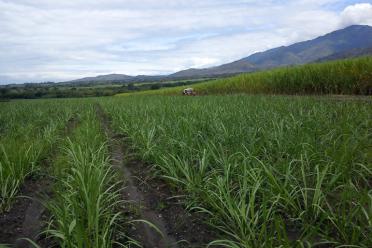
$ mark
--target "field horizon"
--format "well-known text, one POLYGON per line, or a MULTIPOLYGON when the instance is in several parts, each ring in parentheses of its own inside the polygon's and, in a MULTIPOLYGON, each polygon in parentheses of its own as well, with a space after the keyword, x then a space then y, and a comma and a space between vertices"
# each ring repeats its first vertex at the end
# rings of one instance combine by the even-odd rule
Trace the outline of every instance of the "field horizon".
MULTIPOLYGON (((338 95, 372 95, 372 56, 366 56, 359 58, 338 60, 334 61, 280 68, 259 72, 241 74, 236 76, 188 85, 187 87, 192 87, 198 95, 206 95, 213 94, 217 95, 230 94, 272 94, 323 95, 329 95, 333 94, 338 95)), ((181 86, 164 89, 139 91, 139 92, 118 94, 117 96, 136 95, 179 95, 185 87, 181 86)))

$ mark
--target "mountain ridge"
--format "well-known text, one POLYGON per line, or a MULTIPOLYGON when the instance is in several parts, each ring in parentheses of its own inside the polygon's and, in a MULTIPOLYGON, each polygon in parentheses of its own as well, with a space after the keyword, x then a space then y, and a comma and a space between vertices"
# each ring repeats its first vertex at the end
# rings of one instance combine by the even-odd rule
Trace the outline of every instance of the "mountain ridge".
POLYGON ((337 30, 313 39, 299 42, 286 46, 282 46, 270 49, 262 52, 258 52, 238 60, 217 66, 206 68, 191 68, 167 75, 150 76, 144 75, 131 76, 123 74, 115 74, 101 75, 94 77, 90 77, 69 81, 66 83, 101 82, 113 82, 117 81, 124 82, 137 82, 154 81, 178 79, 188 79, 200 77, 209 77, 229 75, 247 72, 251 72, 285 66, 298 65, 315 62, 322 62, 339 58, 345 58, 372 54, 372 27, 367 25, 354 25, 341 29, 337 30))

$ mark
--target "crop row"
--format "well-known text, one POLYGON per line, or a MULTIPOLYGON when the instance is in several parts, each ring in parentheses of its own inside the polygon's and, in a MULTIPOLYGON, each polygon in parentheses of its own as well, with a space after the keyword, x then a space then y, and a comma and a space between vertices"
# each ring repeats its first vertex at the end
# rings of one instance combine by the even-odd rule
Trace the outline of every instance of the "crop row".
POLYGON ((323 98, 301 97, 228 96, 220 97, 142 97, 141 96, 111 99, 102 99, 101 103, 113 119, 116 129, 130 137, 132 144, 144 159, 154 164, 159 176, 163 177, 174 187, 182 188, 186 196, 189 208, 209 214, 209 224, 222 233, 221 239, 211 243, 232 247, 272 247, 276 246, 307 247, 323 244, 334 247, 348 246, 359 247, 371 247, 372 202, 371 185, 372 180, 371 157, 372 133, 370 105, 365 102, 329 100, 323 98))
MULTIPOLYGON (((122 205, 123 203, 120 194, 122 184, 117 173, 110 165, 107 138, 103 132, 93 106, 93 101, 87 100, 44 100, 38 101, 3 103, 0 113, 1 130, 0 139, 1 154, 0 163, 1 209, 5 212, 13 207, 14 198, 22 194, 19 190, 27 178, 35 177, 36 184, 39 173, 45 175, 52 184, 51 193, 43 201, 48 210, 49 221, 42 232, 47 239, 49 244, 67 248, 74 247, 84 247, 88 248, 99 247, 111 247, 116 244, 122 247, 124 242, 122 205), (49 157, 48 164, 42 164, 42 159, 49 157)), ((16 211, 25 211, 20 208, 16 211)))
POLYGON ((53 199, 48 202, 47 206, 51 215, 51 219, 46 232, 50 238, 57 242, 59 247, 82 247, 91 248, 98 247, 103 248, 108 247, 112 247, 114 243, 118 244, 118 239, 123 236, 120 232, 121 228, 119 225, 123 218, 121 214, 120 207, 122 203, 120 195, 120 188, 121 184, 117 174, 110 165, 106 136, 102 133, 100 124, 97 118, 92 104, 85 103, 84 110, 79 116, 80 122, 77 128, 66 138, 60 150, 60 154, 56 160, 53 167, 53 174, 57 181, 53 189, 54 194, 53 199))
POLYGON ((14 103, 1 103, 0 116, 0 185, 1 189, 0 200, 0 213, 9 210, 14 199, 17 195, 20 187, 25 179, 40 169, 40 163, 48 154, 52 146, 56 141, 58 136, 58 132, 65 124, 72 114, 72 109, 69 107, 57 107, 61 104, 56 102, 50 102, 45 106, 46 101, 40 102, 20 102, 14 103))

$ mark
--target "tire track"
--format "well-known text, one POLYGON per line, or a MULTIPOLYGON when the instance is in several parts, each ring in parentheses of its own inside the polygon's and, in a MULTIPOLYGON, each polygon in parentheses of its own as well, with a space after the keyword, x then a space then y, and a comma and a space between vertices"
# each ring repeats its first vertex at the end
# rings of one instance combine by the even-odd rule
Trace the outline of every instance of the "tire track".
POLYGON ((163 218, 160 213, 150 208, 146 197, 136 185, 131 171, 123 162, 125 159, 120 141, 116 135, 112 131, 109 118, 98 104, 96 106, 96 113, 101 122, 102 127, 109 139, 109 149, 112 166, 122 171, 125 187, 123 190, 123 198, 131 203, 131 205, 135 207, 140 219, 144 220, 151 223, 156 227, 156 229, 145 223, 141 222, 134 222, 135 224, 134 229, 131 230, 132 238, 136 240, 145 248, 167 248, 165 247, 177 248, 178 246, 176 238, 171 235, 163 218))

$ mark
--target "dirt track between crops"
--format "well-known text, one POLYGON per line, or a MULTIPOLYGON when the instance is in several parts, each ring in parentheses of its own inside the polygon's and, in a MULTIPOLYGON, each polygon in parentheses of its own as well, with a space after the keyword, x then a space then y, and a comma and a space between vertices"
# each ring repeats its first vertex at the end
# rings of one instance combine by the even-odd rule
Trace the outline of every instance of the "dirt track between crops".
POLYGON ((50 182, 44 175, 37 178, 27 178, 24 182, 20 190, 20 193, 14 202, 9 212, 3 213, 0 218, 0 243, 13 245, 14 247, 25 248, 30 246, 27 241, 20 238, 28 238, 34 241, 38 241, 38 235, 41 229, 42 225, 41 219, 43 218, 44 210, 45 210, 42 204, 40 195, 50 188, 50 182))
POLYGON ((152 223, 161 231, 162 235, 148 224, 137 222, 128 230, 126 230, 130 237, 138 241, 145 248, 187 247, 206 247, 207 244, 215 239, 215 234, 211 232, 207 225, 201 223, 205 216, 195 213, 190 213, 184 209, 180 200, 174 194, 165 182, 152 176, 151 166, 133 156, 133 150, 125 143, 125 136, 114 133, 111 128, 111 123, 110 119, 100 106, 96 104, 97 115, 101 121, 102 127, 109 138, 109 148, 113 166, 121 170, 125 183, 125 187, 123 191, 123 197, 126 201, 125 209, 128 220, 142 219, 152 223))
MULTIPOLYGON (((48 218, 48 214, 44 206, 43 201, 52 195, 51 188, 52 190, 53 181, 47 173, 40 172, 35 176, 27 177, 21 186, 19 195, 15 200, 10 210, 7 212, 0 215, 0 244, 8 244, 16 248, 29 248, 33 247, 25 238, 29 239, 33 241, 43 248, 51 247, 52 242, 39 234, 43 229, 48 218)), ((57 147, 53 147, 49 155, 40 161, 42 171, 47 172, 57 155, 57 147)), ((61 135, 67 136, 72 133, 72 132, 79 122, 76 118, 71 118, 67 123, 61 135)))

